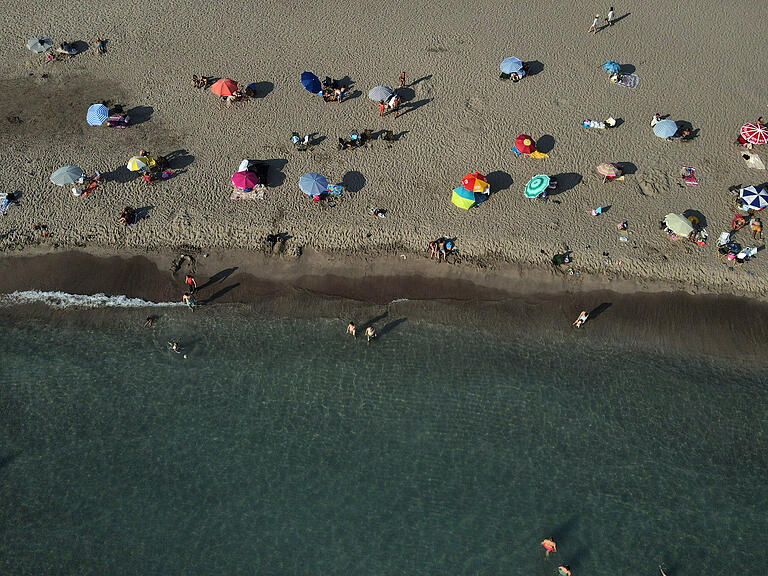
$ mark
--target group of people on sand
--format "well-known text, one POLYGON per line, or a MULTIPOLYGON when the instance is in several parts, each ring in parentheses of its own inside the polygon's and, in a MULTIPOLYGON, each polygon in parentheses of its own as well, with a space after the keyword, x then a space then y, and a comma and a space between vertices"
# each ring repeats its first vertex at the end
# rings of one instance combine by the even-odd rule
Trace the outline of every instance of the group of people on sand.
POLYGON ((388 99, 379 101, 379 116, 381 117, 393 112, 394 114, 394 118, 398 117, 400 111, 400 107, 402 103, 402 97, 396 90, 388 99))
POLYGON ((455 246, 453 241, 444 237, 441 237, 428 243, 428 247, 430 255, 430 259, 437 259, 439 263, 443 261, 447 262, 447 257, 455 251, 455 246))
POLYGON ((346 95, 348 87, 339 80, 329 78, 331 77, 326 77, 322 83, 322 96, 325 102, 336 102, 341 103, 346 95))
MULTIPOLYGON (((679 126, 678 130, 672 137, 665 139, 669 141, 676 139, 679 141, 687 141, 692 139, 692 133, 691 129, 687 126, 679 126)), ((657 112, 650 121, 650 125, 653 129, 653 127, 660 122, 666 118, 657 112)))
MULTIPOLYGON (((368 344, 377 337, 377 333, 373 325, 369 325, 366 329, 364 334, 366 337, 368 344)), ((346 334, 351 335, 356 338, 356 327, 354 322, 350 322, 347 327, 346 334)))

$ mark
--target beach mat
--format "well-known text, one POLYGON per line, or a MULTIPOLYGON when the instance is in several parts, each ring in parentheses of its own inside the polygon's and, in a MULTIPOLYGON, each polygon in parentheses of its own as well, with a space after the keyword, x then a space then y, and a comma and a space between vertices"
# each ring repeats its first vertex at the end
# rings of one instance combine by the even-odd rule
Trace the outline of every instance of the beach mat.
POLYGON ((748 167, 756 169, 765 170, 765 165, 757 154, 744 152, 740 152, 739 154, 745 161, 748 167))
POLYGON ((231 195, 229 199, 236 200, 264 200, 264 189, 255 189, 250 192, 245 192, 242 190, 234 190, 231 195))
POLYGON ((623 86, 629 88, 636 88, 639 83, 639 77, 634 74, 628 74, 622 76, 618 83, 623 86))
POLYGON ((683 180, 686 185, 690 185, 695 186, 699 184, 695 176, 695 168, 688 166, 684 166, 681 173, 683 180))

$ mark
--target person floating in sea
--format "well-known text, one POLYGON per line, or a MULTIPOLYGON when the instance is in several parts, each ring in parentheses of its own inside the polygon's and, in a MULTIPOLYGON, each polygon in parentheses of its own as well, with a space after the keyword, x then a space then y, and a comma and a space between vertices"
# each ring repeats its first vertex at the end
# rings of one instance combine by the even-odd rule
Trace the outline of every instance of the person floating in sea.
POLYGON ((181 353, 179 344, 176 340, 172 342, 168 342, 168 346, 169 345, 171 350, 176 353, 181 353))
POLYGON ((377 336, 375 328, 372 326, 368 326, 366 329, 365 334, 367 338, 367 342, 369 342, 377 336))
POLYGON ((582 311, 577 319, 572 325, 578 328, 582 327, 584 323, 588 320, 589 315, 586 311, 582 311))
POLYGON ((560 565, 562 566, 558 566, 558 573, 562 576, 571 576, 571 571, 569 566, 567 565, 560 565))
POLYGON ((542 541, 541 545, 545 550, 545 557, 548 557, 551 552, 556 552, 557 550, 555 541, 551 537, 542 541))
POLYGON ((144 327, 153 327, 154 325, 155 320, 155 316, 148 316, 145 321, 144 327))
POLYGON ((349 334, 356 338, 356 330, 354 322, 350 322, 347 327, 346 330, 346 334, 349 334))

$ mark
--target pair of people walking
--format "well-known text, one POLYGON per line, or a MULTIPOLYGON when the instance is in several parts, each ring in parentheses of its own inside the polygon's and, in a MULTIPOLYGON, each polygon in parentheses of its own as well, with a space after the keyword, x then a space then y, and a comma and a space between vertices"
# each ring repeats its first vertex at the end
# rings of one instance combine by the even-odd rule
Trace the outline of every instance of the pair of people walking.
MULTIPOLYGON (((589 29, 589 33, 596 34, 599 30, 598 26, 600 19, 600 14, 596 14, 594 18, 593 22, 589 29)), ((612 26, 614 21, 615 15, 614 8, 615 7, 611 6, 608 12, 607 16, 605 20, 607 26, 612 26)))

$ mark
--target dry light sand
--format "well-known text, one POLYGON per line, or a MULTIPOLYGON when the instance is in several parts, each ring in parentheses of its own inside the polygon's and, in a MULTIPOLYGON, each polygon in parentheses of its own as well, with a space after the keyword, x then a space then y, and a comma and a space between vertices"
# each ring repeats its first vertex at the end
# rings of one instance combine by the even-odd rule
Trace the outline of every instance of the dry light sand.
MULTIPOLYGON (((53 7, 44 3, 9 2, 0 18, 0 146, 3 152, 3 191, 22 190, 23 198, 0 222, 0 247, 8 251, 34 243, 123 247, 132 251, 188 245, 205 249, 261 249, 266 232, 288 232, 290 249, 306 246, 322 251, 421 253, 429 239, 451 235, 465 257, 478 263, 547 264, 553 252, 571 248, 579 271, 677 282, 739 294, 765 295, 768 259, 764 252, 743 267, 729 267, 715 249, 715 239, 731 222, 729 186, 764 183, 768 173, 747 168, 732 143, 741 124, 768 115, 764 34, 744 33, 745 25, 766 22, 768 3, 743 1, 682 3, 669 0, 616 4, 617 24, 594 35, 586 33, 595 12, 605 15, 608 5, 582 2, 308 2, 171 0, 158 3, 73 0, 53 7), (243 158, 270 160, 278 168, 263 201, 231 201, 229 177, 243 158), (191 88, 191 73, 259 83, 262 96, 227 109, 211 92, 191 88), (667 239, 657 225, 666 212, 700 211, 711 237, 707 247, 667 239), (161 155, 175 152, 178 175, 168 182, 148 186, 124 165, 141 147, 161 155), (105 173, 110 179, 88 198, 77 198, 47 180, 56 167, 71 164, 105 173), (495 194, 468 213, 450 204, 450 191, 470 169, 488 174, 495 194), (142 122, 122 131, 88 127, 84 117, 89 104, 105 100, 125 106, 142 122), (299 75, 304 70, 352 81, 351 97, 341 104, 325 103, 299 86, 299 75), (49 64, 25 48, 26 39, 38 35, 91 44, 88 50, 69 61, 49 64), (306 171, 317 171, 348 188, 335 207, 317 206, 298 190, 298 178, 306 171), (401 69, 409 76, 403 115, 380 118, 366 91, 379 83, 395 85, 401 69), (648 123, 655 111, 692 124, 699 136, 687 144, 655 138, 648 123), (379 139, 369 148, 337 152, 336 138, 365 128, 393 131, 401 137, 391 148, 379 139), (523 198, 523 185, 536 173, 561 174, 567 188, 547 203, 523 198), (509 55, 531 62, 538 73, 516 84, 498 80, 498 63, 509 55), (599 65, 610 58, 635 69, 641 84, 633 90, 611 84, 599 65), (516 158, 509 150, 518 133, 531 133, 549 151, 549 159, 516 158), (594 167, 601 162, 623 162, 633 167, 624 183, 603 184, 594 167), (124 204, 146 209, 147 217, 128 230, 115 222, 124 204), (293 130, 322 139, 311 152, 296 152, 288 141, 293 130), (583 118, 602 119, 612 116, 623 120, 618 128, 606 131, 581 128, 583 118), (685 164, 696 166, 700 187, 682 187, 678 171, 685 164), (629 220, 629 243, 620 243, 616 223, 629 220), (386 220, 367 215, 369 205, 389 210, 386 220), (97 54, 95 38, 108 38, 108 54, 97 54), (32 226, 44 222, 53 236, 44 239, 32 226), (609 205, 607 214, 592 218, 589 209, 609 205)), ((742 229, 736 239, 748 245, 749 232, 742 229)))

